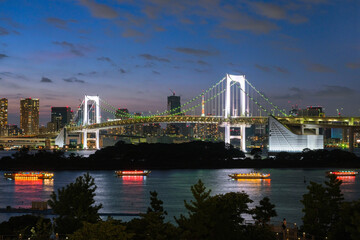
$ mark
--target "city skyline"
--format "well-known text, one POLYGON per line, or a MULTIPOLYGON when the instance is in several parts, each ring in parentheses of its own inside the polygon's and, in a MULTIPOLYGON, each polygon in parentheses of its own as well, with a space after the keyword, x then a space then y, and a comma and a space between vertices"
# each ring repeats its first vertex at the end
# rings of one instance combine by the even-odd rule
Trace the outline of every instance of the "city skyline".
POLYGON ((343 109, 344 114, 360 115, 359 80, 360 73, 359 44, 359 3, 355 1, 298 0, 291 3, 284 1, 263 2, 259 1, 194 1, 170 2, 157 0, 143 1, 116 1, 71 0, 65 1, 16 1, 0 1, 1 8, 6 9, 0 16, 0 98, 8 98, 8 122, 19 124, 19 98, 40 98, 40 122, 45 125, 50 119, 50 106, 63 107, 68 105, 75 109, 85 94, 101 96, 114 106, 140 112, 166 109, 166 98, 171 95, 170 88, 185 101, 197 95, 222 78, 228 73, 245 75, 258 89, 266 94, 277 105, 289 109, 294 103, 304 107, 308 105, 323 105, 327 114, 336 115, 336 109, 343 109))

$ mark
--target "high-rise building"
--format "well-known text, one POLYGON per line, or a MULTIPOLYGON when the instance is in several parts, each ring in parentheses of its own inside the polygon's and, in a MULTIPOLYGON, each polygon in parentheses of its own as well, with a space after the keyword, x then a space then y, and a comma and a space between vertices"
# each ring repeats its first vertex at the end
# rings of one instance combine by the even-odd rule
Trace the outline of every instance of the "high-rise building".
POLYGON ((51 107, 51 122, 55 124, 55 129, 56 131, 59 130, 70 123, 71 117, 71 108, 67 106, 65 107, 51 107))
POLYGON ((20 100, 20 128, 24 130, 24 134, 26 135, 33 134, 37 134, 39 131, 39 99, 35 98, 26 98, 20 100))
POLYGON ((180 114, 181 110, 180 105, 181 107, 180 100, 180 96, 175 96, 175 94, 174 92, 172 96, 168 96, 167 101, 167 110, 168 110, 170 115, 176 114, 180 114))
POLYGON ((1 134, 2 129, 6 128, 5 127, 8 123, 8 99, 4 98, 0 99, 0 134, 1 134))

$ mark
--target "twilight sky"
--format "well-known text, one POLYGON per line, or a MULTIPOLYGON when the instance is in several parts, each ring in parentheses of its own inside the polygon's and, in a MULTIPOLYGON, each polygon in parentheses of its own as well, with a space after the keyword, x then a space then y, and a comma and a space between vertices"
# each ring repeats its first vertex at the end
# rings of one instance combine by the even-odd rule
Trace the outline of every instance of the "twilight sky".
POLYGON ((336 115, 336 109, 344 108, 343 115, 360 115, 360 2, 356 0, 301 0, 255 1, 245 0, 231 1, 209 0, 135 0, 0 0, 0 97, 9 98, 9 122, 19 124, 19 101, 21 97, 40 97, 40 117, 43 124, 50 120, 50 106, 70 106, 75 109, 85 94, 98 95, 114 106, 127 108, 131 111, 166 110, 166 98, 170 93, 169 87, 182 97, 182 102, 197 95, 228 74, 245 74, 249 81, 282 108, 290 109, 294 103, 304 107, 311 105, 323 105, 327 115, 336 115))

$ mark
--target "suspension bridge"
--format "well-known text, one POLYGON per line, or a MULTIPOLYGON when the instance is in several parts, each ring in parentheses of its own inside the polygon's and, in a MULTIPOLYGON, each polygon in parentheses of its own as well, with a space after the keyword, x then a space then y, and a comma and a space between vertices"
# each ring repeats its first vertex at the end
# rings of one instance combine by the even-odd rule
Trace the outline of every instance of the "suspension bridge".
POLYGON ((207 89, 203 91, 198 95, 175 108, 165 110, 161 112, 158 111, 154 114, 138 115, 120 111, 103 99, 98 96, 90 96, 86 95, 73 118, 72 124, 61 130, 55 141, 56 146, 63 147, 66 142, 67 133, 81 133, 84 150, 86 149, 88 140, 95 141, 96 148, 99 148, 99 131, 119 127, 139 124, 160 123, 192 123, 217 124, 224 128, 224 140, 226 144, 230 144, 231 139, 240 139, 240 147, 244 152, 246 148, 245 142, 246 138, 245 129, 253 124, 270 125, 270 137, 273 136, 273 145, 279 145, 272 150, 285 150, 289 148, 296 151, 303 147, 320 148, 322 138, 317 137, 315 140, 308 137, 298 137, 290 131, 289 126, 295 127, 300 126, 300 135, 304 132, 304 128, 315 129, 315 135, 319 135, 319 127, 353 127, 358 128, 360 125, 360 118, 340 118, 336 117, 328 118, 323 117, 301 118, 291 117, 286 114, 285 109, 282 109, 275 104, 242 75, 227 75, 207 89), (118 118, 111 121, 104 121, 101 117, 101 111, 105 112, 118 118), (240 135, 232 137, 230 128, 239 128, 240 135), (307 141, 300 146, 294 146, 303 141, 307 141), (89 132, 96 137, 88 138, 89 132), (278 116, 275 118, 269 118, 269 116, 278 116), (281 141, 288 142, 284 145, 281 141))

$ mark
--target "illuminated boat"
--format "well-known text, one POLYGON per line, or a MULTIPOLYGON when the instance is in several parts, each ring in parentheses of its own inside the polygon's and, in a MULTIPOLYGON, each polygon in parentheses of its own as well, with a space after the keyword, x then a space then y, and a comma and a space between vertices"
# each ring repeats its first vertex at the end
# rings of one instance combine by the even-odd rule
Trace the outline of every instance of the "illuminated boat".
POLYGON ((116 171, 114 172, 118 175, 116 176, 146 176, 152 171, 146 170, 128 170, 124 171, 116 171))
POLYGON ((30 180, 47 179, 52 179, 54 175, 53 173, 47 172, 7 172, 9 173, 4 173, 4 177, 10 179, 23 179, 30 180))
POLYGON ((354 171, 329 171, 325 173, 328 175, 343 176, 354 176, 358 175, 358 172, 354 171))
POLYGON ((249 173, 237 173, 229 174, 228 176, 234 179, 265 179, 270 177, 270 174, 266 174, 257 172, 253 172, 249 173))

